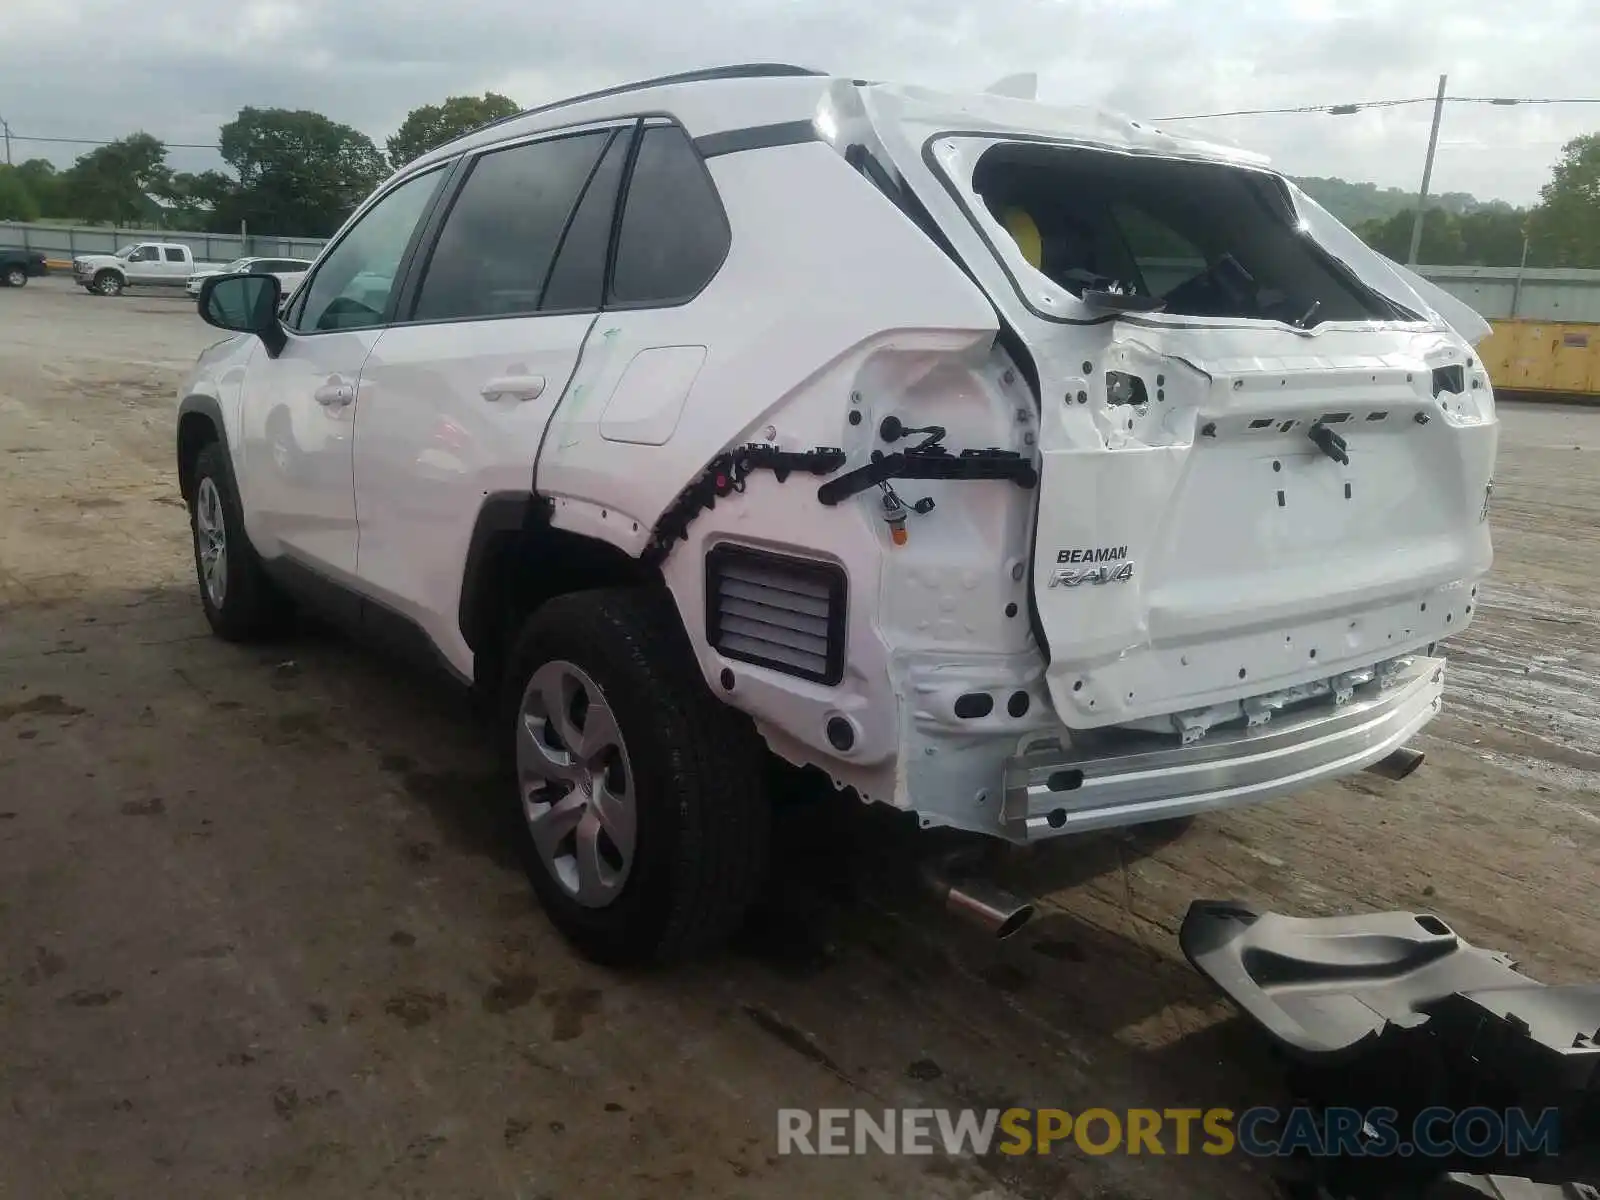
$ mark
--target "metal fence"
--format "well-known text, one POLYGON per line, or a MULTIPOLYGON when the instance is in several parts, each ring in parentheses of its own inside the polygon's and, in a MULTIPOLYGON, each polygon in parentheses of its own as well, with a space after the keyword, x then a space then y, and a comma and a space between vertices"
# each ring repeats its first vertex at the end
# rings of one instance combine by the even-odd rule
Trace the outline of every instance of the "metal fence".
POLYGON ((1503 268, 1460 266, 1421 266, 1418 273, 1474 308, 1483 317, 1492 321, 1507 319, 1580 323, 1600 323, 1600 271, 1575 269, 1503 268))
POLYGON ((152 241, 187 245, 196 260, 206 262, 226 262, 245 256, 313 259, 325 243, 325 239, 210 233, 109 226, 77 226, 0 221, 0 244, 42 251, 52 260, 67 261, 79 254, 109 254, 133 242, 152 241))

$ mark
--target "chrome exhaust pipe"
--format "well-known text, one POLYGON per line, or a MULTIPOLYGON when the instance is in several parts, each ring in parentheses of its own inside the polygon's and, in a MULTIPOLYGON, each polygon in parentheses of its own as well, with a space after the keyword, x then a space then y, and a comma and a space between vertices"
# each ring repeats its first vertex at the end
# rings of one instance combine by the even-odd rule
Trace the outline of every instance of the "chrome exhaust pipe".
POLYGON ((1392 752, 1384 758, 1366 768, 1367 771, 1391 780, 1403 779, 1411 774, 1422 765, 1425 757, 1424 753, 1403 747, 1392 752))
POLYGON ((1029 923, 1035 914, 1035 906, 998 887, 979 880, 952 880, 946 871, 952 860, 946 860, 925 865, 922 870, 923 881, 939 903, 949 912, 965 919, 990 933, 998 940, 1008 939, 1029 923))

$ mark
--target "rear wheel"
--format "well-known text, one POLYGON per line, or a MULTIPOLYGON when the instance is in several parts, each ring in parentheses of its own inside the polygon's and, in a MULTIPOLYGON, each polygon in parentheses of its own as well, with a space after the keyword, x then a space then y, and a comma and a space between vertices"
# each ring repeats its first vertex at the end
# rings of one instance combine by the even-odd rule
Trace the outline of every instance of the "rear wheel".
POLYGON ((26 271, 20 266, 12 266, 5 269, 3 277, 4 286, 13 287, 22 287, 26 285, 28 278, 26 271))
POLYGON ((526 863, 532 885, 553 922, 582 953, 600 962, 623 966, 680 959, 714 948, 735 931, 759 891, 767 865, 770 819, 759 739, 744 716, 721 704, 706 690, 670 597, 660 588, 587 591, 551 600, 529 619, 508 661, 503 690, 504 737, 514 768, 526 863))
POLYGON ((96 294, 108 297, 114 297, 120 295, 124 287, 123 277, 115 271, 109 270, 103 270, 94 276, 91 290, 96 294))
POLYGON ((201 450, 196 459, 190 509, 196 569, 201 601, 208 623, 217 635, 229 641, 254 641, 281 631, 291 611, 287 601, 269 580, 244 531, 242 511, 223 447, 214 441, 201 450))

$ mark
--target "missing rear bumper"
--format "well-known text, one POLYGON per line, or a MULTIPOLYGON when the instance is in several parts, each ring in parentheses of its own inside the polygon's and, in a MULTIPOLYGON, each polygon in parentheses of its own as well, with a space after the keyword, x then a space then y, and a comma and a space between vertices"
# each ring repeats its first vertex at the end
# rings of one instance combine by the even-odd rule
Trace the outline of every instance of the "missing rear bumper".
POLYGON ((1439 709, 1443 686, 1444 660, 1417 656, 1408 667, 1390 677, 1390 686, 1362 689, 1345 705, 1322 705, 1280 717, 1267 726, 1214 732, 1202 741, 1179 746, 1097 754, 1057 750, 1014 758, 1006 764, 1002 826, 1006 836, 1019 841, 1032 841, 1068 833, 1147 822, 1262 801, 1381 763, 1399 750, 1439 709))

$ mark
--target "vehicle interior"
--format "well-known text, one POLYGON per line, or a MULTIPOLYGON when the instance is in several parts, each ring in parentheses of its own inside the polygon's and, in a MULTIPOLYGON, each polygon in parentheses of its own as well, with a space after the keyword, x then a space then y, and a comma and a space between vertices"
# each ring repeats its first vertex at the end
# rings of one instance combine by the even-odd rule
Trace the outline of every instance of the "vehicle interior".
POLYGON ((1329 321, 1391 319, 1397 310, 1343 269, 1299 229, 1289 198, 1272 175, 1223 164, 1039 144, 1007 143, 988 149, 974 170, 973 187, 996 220, 1010 233, 1026 260, 1056 284, 1091 304, 1108 308, 1216 318, 1237 317, 1280 321, 1303 328, 1329 321))

